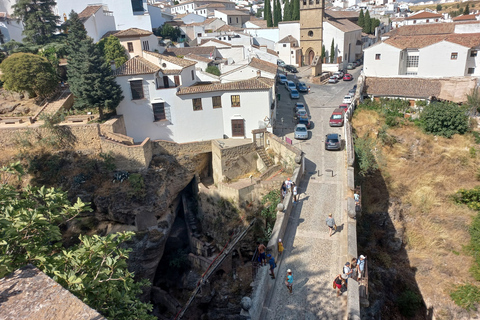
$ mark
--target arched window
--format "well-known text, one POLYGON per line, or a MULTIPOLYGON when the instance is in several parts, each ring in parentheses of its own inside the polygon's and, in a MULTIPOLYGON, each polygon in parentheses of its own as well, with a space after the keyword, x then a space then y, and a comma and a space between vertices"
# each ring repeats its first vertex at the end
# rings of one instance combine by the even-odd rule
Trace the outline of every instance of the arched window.
POLYGON ((311 31, 308 31, 308 35, 309 37, 313 37, 313 31, 309 30, 311 31))

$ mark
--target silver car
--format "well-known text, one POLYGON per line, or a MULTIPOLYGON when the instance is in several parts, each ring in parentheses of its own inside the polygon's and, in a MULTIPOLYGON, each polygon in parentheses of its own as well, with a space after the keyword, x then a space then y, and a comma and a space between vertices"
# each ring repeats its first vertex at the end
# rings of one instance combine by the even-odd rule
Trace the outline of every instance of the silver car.
POLYGON ((308 139, 308 131, 306 125, 302 124, 297 124, 295 128, 294 134, 294 138, 300 140, 304 140, 308 139))
POLYGON ((294 82, 292 81, 287 81, 284 83, 286 88, 290 93, 294 88, 296 91, 296 86, 294 82))

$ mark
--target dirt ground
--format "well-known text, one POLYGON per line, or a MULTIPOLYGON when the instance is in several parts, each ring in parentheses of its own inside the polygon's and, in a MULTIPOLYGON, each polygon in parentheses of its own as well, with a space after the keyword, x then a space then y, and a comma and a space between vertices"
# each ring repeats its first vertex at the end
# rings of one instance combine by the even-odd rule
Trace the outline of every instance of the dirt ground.
POLYGON ((40 110, 40 105, 36 103, 36 99, 29 99, 20 95, 16 93, 11 93, 0 87, 0 118, 5 117, 31 116, 33 116, 40 110))

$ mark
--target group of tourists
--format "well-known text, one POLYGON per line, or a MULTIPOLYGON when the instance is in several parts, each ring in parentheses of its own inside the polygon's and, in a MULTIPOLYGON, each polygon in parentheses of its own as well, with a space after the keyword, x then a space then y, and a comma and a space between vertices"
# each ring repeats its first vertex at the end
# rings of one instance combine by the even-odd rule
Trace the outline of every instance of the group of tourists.
POLYGON ((281 189, 281 196, 282 200, 284 199, 288 192, 292 192, 293 196, 293 203, 297 203, 297 200, 298 190, 296 185, 294 181, 293 183, 289 177, 287 180, 283 182, 281 189))
POLYGON ((359 282, 365 274, 365 262, 366 256, 360 255, 359 259, 353 258, 350 262, 346 262, 343 268, 343 273, 337 275, 333 282, 333 288, 337 290, 337 296, 340 296, 343 292, 347 290, 348 283, 348 279, 351 278, 355 279, 359 282))

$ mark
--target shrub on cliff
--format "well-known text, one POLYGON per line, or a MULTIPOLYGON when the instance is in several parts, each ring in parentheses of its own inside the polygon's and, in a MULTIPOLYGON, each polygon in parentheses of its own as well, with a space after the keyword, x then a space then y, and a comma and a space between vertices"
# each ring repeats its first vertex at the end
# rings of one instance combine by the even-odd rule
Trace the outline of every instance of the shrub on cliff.
POLYGON ((128 271, 126 261, 129 251, 119 246, 133 236, 132 232, 112 234, 105 237, 81 235, 79 244, 67 248, 63 247, 60 228, 81 213, 91 211, 87 204, 78 199, 76 203, 71 205, 65 192, 52 188, 28 186, 19 190, 7 183, 16 172, 21 172, 19 163, 0 169, 0 278, 27 264, 33 264, 78 297, 84 302, 108 318, 124 320, 155 319, 147 313, 151 310, 151 305, 143 303, 136 296, 141 293, 141 286, 148 284, 134 281, 132 273, 128 271))

